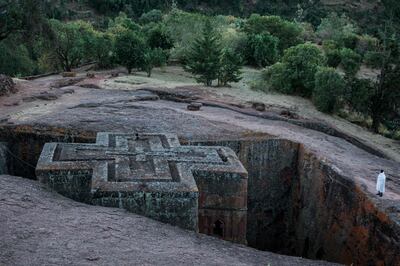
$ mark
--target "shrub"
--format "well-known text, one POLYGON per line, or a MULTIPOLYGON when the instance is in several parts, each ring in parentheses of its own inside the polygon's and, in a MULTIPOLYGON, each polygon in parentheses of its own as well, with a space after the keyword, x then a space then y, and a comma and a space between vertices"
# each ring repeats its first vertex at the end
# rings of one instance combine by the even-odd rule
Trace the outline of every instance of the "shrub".
POLYGON ((280 42, 279 43, 279 47, 280 51, 283 51, 289 47, 299 44, 301 42, 302 28, 299 24, 285 20, 278 16, 261 16, 257 14, 254 14, 249 17, 244 26, 244 30, 247 34, 251 35, 258 34, 267 33, 278 38, 280 42))
POLYGON ((331 41, 324 41, 323 44, 323 50, 324 50, 327 61, 327 65, 334 68, 338 67, 341 61, 341 57, 340 50, 336 47, 338 47, 337 42, 329 40, 331 41))
POLYGON ((365 35, 358 36, 357 43, 355 51, 360 54, 360 55, 365 56, 367 52, 375 51, 379 44, 379 42, 377 38, 365 34, 365 35))
POLYGON ((166 55, 164 51, 160 48, 156 48, 154 49, 149 49, 144 53, 143 64, 142 68, 147 72, 147 77, 151 77, 153 67, 159 67, 165 65, 166 61, 166 55))
POLYGON ((124 13, 120 12, 118 16, 113 20, 109 21, 108 30, 110 32, 113 34, 118 34, 122 31, 130 30, 131 31, 138 33, 141 31, 141 27, 131 19, 124 13))
POLYGON ((302 40, 312 42, 316 42, 317 38, 317 37, 312 24, 303 22, 305 23, 303 23, 300 24, 302 28, 302 32, 301 36, 302 40))
POLYGON ((279 40, 275 37, 269 34, 261 34, 251 35, 248 40, 248 47, 247 58, 249 62, 254 62, 257 66, 262 67, 268 66, 274 64, 278 57, 278 46, 279 40))
POLYGON ((35 67, 35 63, 30 59, 28 49, 22 44, 18 45, 10 40, 6 40, 0 43, 0 73, 3 73, 7 75, 14 76, 21 76, 30 75, 34 73, 35 67))
POLYGON ((340 50, 341 58, 341 65, 346 74, 346 75, 355 76, 360 69, 362 60, 361 56, 352 50, 347 48, 344 48, 340 50))
POLYGON ((343 45, 343 47, 348 48, 355 51, 358 40, 358 35, 354 33, 343 34, 341 41, 343 45))
POLYGON ((267 80, 272 89, 287 94, 292 94, 294 93, 293 86, 292 88, 289 78, 288 80, 286 69, 287 71, 287 66, 284 64, 279 62, 267 68, 264 74, 264 79, 267 80))
POLYGON ((232 49, 243 56, 241 57, 245 57, 247 46, 248 40, 248 36, 244 33, 240 31, 239 31, 235 28, 230 27, 228 28, 227 28, 221 32, 221 46, 224 47, 231 49, 232 49))
POLYGON ((139 19, 139 22, 142 24, 152 23, 151 22, 157 23, 162 21, 162 13, 161 11, 157 9, 154 9, 146 13, 143 13, 139 19))
POLYGON ((318 27, 316 32, 319 37, 324 40, 333 40, 337 42, 340 47, 344 47, 353 48, 357 39, 357 28, 349 18, 345 15, 340 16, 336 13, 330 13, 327 17, 322 19, 320 24, 318 27))
POLYGON ((51 52, 43 52, 38 59, 38 72, 41 73, 49 73, 59 70, 59 65, 57 63, 57 59, 54 58, 54 54, 51 52))
POLYGON ((151 28, 147 34, 147 43, 150 48, 160 48, 164 50, 167 50, 173 48, 174 44, 173 40, 170 34, 165 27, 161 24, 158 24, 151 28))
POLYGON ((370 99, 372 90, 372 85, 370 80, 364 79, 360 79, 353 77, 348 77, 346 84, 348 90, 350 90, 346 94, 346 101, 350 103, 351 107, 356 111, 364 114, 368 113, 368 103, 370 99))
POLYGON ((335 68, 339 66, 341 62, 341 55, 340 50, 336 49, 332 49, 334 50, 329 50, 325 52, 325 55, 327 59, 327 65, 331 67, 335 68))
POLYGON ((334 68, 320 67, 315 75, 315 84, 313 92, 312 99, 317 109, 323 112, 332 113, 339 102, 339 99, 343 92, 345 85, 343 78, 338 74, 334 68))

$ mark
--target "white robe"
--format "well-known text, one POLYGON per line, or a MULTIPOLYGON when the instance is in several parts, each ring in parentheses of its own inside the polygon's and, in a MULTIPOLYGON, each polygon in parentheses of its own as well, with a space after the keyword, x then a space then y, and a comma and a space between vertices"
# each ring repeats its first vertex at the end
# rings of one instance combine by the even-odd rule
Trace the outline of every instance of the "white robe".
POLYGON ((385 185, 386 177, 384 173, 380 173, 378 176, 377 180, 376 189, 379 193, 380 192, 384 193, 385 191, 385 185))

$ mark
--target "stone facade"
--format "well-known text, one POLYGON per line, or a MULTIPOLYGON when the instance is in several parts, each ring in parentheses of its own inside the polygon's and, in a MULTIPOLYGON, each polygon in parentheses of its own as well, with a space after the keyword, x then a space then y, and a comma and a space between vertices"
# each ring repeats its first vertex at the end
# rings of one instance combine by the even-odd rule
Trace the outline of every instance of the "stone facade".
POLYGON ((238 140, 227 140, 204 142, 200 141, 188 143, 191 145, 211 145, 230 147, 238 156, 243 165, 248 171, 247 235, 247 239, 248 245, 258 249, 272 251, 289 254, 293 246, 292 241, 293 237, 290 231, 290 215, 292 208, 291 194, 293 181, 297 179, 296 167, 297 168, 299 144, 287 140, 268 137, 238 140))
POLYGON ((95 144, 48 143, 44 147, 36 168, 36 174, 39 180, 63 195, 81 202, 110 207, 118 207, 174 225, 212 235, 216 235, 227 240, 246 244, 247 200, 247 173, 234 152, 229 148, 217 146, 213 147, 181 146, 176 135, 172 134, 133 134, 99 133, 95 144))

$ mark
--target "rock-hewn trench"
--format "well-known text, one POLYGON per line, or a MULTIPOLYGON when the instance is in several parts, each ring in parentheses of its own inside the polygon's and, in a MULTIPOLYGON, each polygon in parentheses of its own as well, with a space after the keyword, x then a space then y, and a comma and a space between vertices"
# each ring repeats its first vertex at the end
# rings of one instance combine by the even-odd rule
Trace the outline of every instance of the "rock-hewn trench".
MULTIPOLYGON (((385 213, 380 211, 356 185, 349 178, 340 175, 329 165, 315 156, 302 145, 291 141, 263 136, 238 140, 220 140, 203 142, 183 140, 183 144, 198 145, 217 145, 228 146, 234 150, 249 173, 247 239, 249 246, 283 254, 355 265, 399 265, 400 257, 399 243, 400 239, 400 228, 385 213)), ((95 142, 95 132, 72 132, 65 129, 50 129, 48 134, 20 128, 16 134, 13 130, 0 130, 0 172, 34 179, 34 167, 45 142, 95 142)))

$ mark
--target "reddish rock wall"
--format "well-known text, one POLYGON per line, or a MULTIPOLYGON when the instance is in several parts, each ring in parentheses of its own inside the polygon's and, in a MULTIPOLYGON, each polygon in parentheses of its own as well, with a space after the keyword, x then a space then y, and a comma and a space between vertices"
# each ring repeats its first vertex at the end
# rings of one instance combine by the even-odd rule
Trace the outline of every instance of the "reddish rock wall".
POLYGON ((292 180, 296 179, 296 175, 298 144, 290 141, 263 137, 246 140, 204 142, 198 142, 202 145, 209 145, 228 146, 236 152, 241 162, 248 172, 248 192, 247 233, 247 241, 250 246, 263 250, 273 251, 282 253, 293 254, 292 239, 289 222, 291 195, 292 180))
MULTIPOLYGON (((392 204, 398 209, 391 209, 389 214, 385 213, 385 206, 378 206, 362 187, 355 184, 352 177, 346 177, 341 175, 328 164, 307 150, 303 146, 289 141, 277 139, 261 139, 246 141, 216 141, 214 145, 229 146, 236 152, 249 174, 248 185, 248 204, 247 241, 250 246, 263 250, 267 250, 285 254, 332 261, 352 265, 400 265, 400 225, 395 223, 400 219, 400 206, 397 202, 392 204)), ((207 145, 214 144, 208 141, 207 145)))
MULTIPOLYGON (((400 203, 393 202, 390 210, 381 203, 374 201, 374 195, 369 195, 363 187, 355 184, 352 177, 343 176, 333 169, 328 163, 323 161, 301 145, 285 140, 254 137, 247 140, 196 142, 202 144, 228 146, 234 150, 249 173, 248 191, 247 241, 250 246, 265 250, 269 250, 285 254, 301 256, 314 259, 320 259, 355 265, 400 265, 400 224, 396 223, 400 218, 400 203)), ((6 131, 0 128, 0 141, 7 141, 11 150, 20 157, 35 165, 43 144, 50 141, 89 142, 94 141, 94 134, 87 132, 80 133, 57 129, 39 131, 24 127, 6 131)), ((28 167, 13 159, 11 173, 23 176, 33 176, 28 174, 33 173, 28 167)), ((227 222, 243 223, 239 215, 232 218, 225 218, 227 222)), ((212 213, 204 216, 213 217, 212 213)))
POLYGON ((301 146, 299 150, 298 179, 293 183, 291 209, 291 226, 294 230, 295 236, 295 253, 312 259, 324 259, 351 265, 400 265, 400 226, 384 212, 384 207, 379 208, 366 194, 363 188, 355 184, 350 177, 341 176, 326 163, 320 160, 310 152, 301 146))

